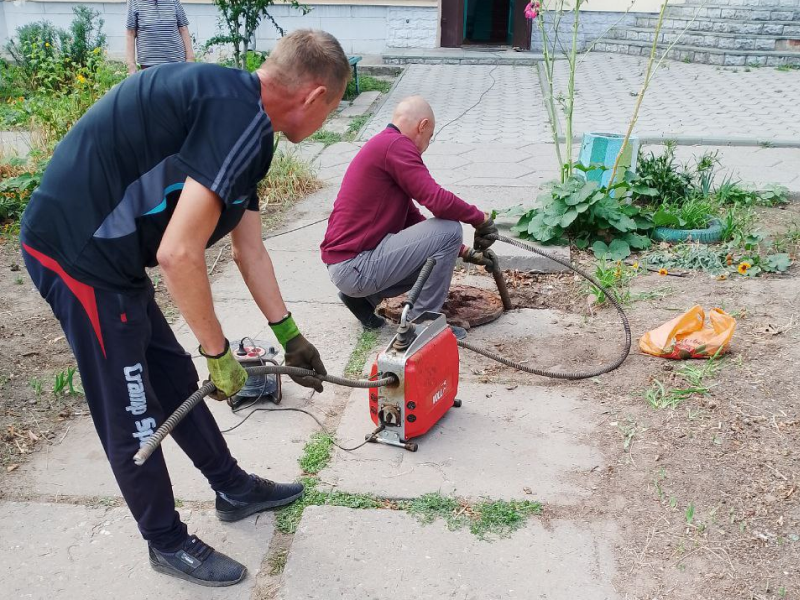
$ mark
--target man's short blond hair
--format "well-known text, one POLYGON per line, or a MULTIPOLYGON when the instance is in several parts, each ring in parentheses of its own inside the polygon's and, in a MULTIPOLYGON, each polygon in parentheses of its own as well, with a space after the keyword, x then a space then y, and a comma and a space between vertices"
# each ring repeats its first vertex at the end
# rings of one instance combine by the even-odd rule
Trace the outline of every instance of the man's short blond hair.
POLYGON ((350 78, 350 64, 339 42, 332 34, 319 30, 299 29, 280 39, 265 62, 263 67, 280 81, 290 88, 295 88, 305 83, 323 85, 328 88, 328 101, 342 95, 350 78))

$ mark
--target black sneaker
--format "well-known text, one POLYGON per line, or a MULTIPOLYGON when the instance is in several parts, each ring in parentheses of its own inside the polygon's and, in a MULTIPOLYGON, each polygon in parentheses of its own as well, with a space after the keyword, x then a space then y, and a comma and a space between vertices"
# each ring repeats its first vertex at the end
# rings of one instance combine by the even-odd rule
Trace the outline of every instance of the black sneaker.
POLYGON ((351 297, 339 292, 338 296, 343 303, 366 329, 380 329, 385 323, 385 319, 375 314, 373 305, 365 298, 357 298, 351 297))
POLYGON ((204 586, 211 587, 220 587, 231 586, 241 581, 246 576, 246 567, 202 542, 197 536, 192 535, 186 540, 181 548, 174 552, 163 552, 149 546, 149 560, 152 568, 159 572, 204 586))
POLYGON ((266 510, 283 506, 291 503, 303 495, 304 485, 297 483, 283 484, 270 481, 251 474, 253 485, 249 491, 242 494, 232 495, 217 491, 216 504, 217 517, 222 521, 229 522, 237 521, 256 513, 266 510))
POLYGON ((449 325, 450 328, 455 336, 457 340, 462 340, 466 338, 467 334, 467 330, 461 327, 454 325, 449 325))

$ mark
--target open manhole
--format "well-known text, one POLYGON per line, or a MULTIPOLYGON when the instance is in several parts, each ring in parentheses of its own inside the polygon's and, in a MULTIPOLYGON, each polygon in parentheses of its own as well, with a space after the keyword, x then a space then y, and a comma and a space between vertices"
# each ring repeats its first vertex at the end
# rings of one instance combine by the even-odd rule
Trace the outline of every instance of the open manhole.
MULTIPOLYGON (((496 292, 467 285, 452 285, 448 297, 442 309, 449 323, 471 328, 494 321, 502 315, 503 311, 502 301, 496 292)), ((394 322, 398 322, 402 311, 402 305, 406 298, 406 294, 393 298, 385 299, 378 308, 378 314, 394 322)))

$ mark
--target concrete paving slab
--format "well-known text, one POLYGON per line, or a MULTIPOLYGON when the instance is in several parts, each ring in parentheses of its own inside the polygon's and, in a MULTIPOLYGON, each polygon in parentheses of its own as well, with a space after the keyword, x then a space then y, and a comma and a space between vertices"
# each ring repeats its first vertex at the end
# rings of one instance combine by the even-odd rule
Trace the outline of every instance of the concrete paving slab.
MULTIPOLYGON (((19 469, 19 476, 9 480, 9 491, 58 496, 121 497, 120 493, 90 419, 83 418, 72 423, 63 441, 58 445, 36 454, 28 463, 19 469)), ((292 481, 302 474, 297 461, 305 444, 318 427, 310 417, 297 412, 256 412, 244 425, 225 435, 229 447, 241 466, 246 470, 277 481, 292 481)), ((192 501, 213 501, 214 494, 205 479, 172 439, 168 438, 163 444, 165 457, 172 481, 176 498, 192 501)), ((311 392, 292 384, 293 392, 285 394, 281 407, 302 407, 324 418, 324 411, 307 399, 311 392)), ((234 415, 226 403, 207 402, 222 430, 236 425, 249 410, 234 415)), ((270 403, 261 405, 268 408, 275 407, 270 403)))
POLYGON ((267 551, 274 531, 272 518, 261 516, 230 524, 221 524, 212 511, 183 511, 190 530, 206 542, 242 562, 248 569, 247 579, 232 588, 205 588, 157 573, 149 566, 146 546, 126 508, 107 509, 58 504, 2 502, 0 506, 0 580, 5 600, 49 600, 56 598, 90 600, 156 600, 245 600, 250 598, 262 560, 267 551))
POLYGON ((309 507, 305 512, 294 541, 284 573, 284 585, 278 597, 282 600, 363 600, 391 600, 397 598, 479 600, 547 599, 552 600, 614 600, 621 597, 615 591, 612 581, 616 573, 612 547, 618 535, 613 525, 606 522, 577 524, 560 520, 549 522, 547 528, 535 520, 508 538, 490 542, 481 541, 466 530, 449 531, 441 521, 425 526, 408 514, 391 511, 355 510, 338 507, 309 507))
POLYGON ((26 131, 0 131, 0 155, 25 157, 30 152, 32 144, 31 133, 26 131))
MULTIPOLYGON (((535 499, 547 502, 574 503, 589 493, 572 475, 579 471, 587 471, 603 463, 598 450, 581 441, 581 436, 591 429, 592 406, 571 390, 520 385, 511 392, 504 386, 461 381, 458 396, 463 402, 463 407, 453 409, 426 435, 418 438, 419 450, 415 453, 382 445, 370 444, 352 453, 336 451, 330 467, 322 472, 321 479, 339 489, 351 492, 372 493, 395 498, 409 498, 432 491, 474 498, 478 497, 535 499)), ((359 439, 374 429, 368 410, 367 393, 355 389, 344 412, 337 433, 342 439, 359 439)))
MULTIPOLYGON (((322 261, 318 250, 294 251, 283 251, 271 250, 270 255, 283 298, 287 303, 300 302, 338 303, 335 286, 330 282, 325 264, 322 261)), ((251 300, 251 295, 235 264, 231 262, 218 275, 212 286, 212 292, 216 302, 227 300, 251 300)))
MULTIPOLYGON (((270 253, 277 251, 294 252, 305 251, 313 254, 317 261, 321 262, 319 247, 324 237, 327 227, 327 221, 322 221, 296 231, 275 237, 269 237, 264 241, 264 245, 270 253)), ((324 212, 321 216, 313 221, 317 221, 324 216, 324 212)), ((292 227, 287 228, 292 229, 301 225, 296 224, 292 227)))
POLYGON ((352 102, 350 106, 345 108, 339 112, 338 116, 348 118, 360 116, 366 114, 369 110, 373 103, 377 100, 381 93, 378 91, 369 91, 367 92, 363 92, 352 102))
MULTIPOLYGON (((555 273, 568 271, 567 267, 545 257, 503 242, 496 242, 492 248, 500 260, 502 269, 514 269, 527 272, 546 273, 555 273)), ((570 261, 570 250, 568 246, 545 246, 526 240, 525 243, 563 260, 570 261)), ((498 229, 500 234, 513 239, 517 239, 517 235, 510 231, 510 227, 515 223, 513 219, 509 221, 498 222, 498 229)), ((462 224, 464 243, 470 246, 473 242, 475 229, 471 226, 462 224)))

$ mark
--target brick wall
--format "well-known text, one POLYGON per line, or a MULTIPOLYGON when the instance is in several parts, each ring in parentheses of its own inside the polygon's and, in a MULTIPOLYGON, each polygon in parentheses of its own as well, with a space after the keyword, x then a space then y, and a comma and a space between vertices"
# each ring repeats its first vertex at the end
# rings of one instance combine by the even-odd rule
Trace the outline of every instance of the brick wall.
POLYGON ((386 46, 390 48, 432 48, 437 47, 438 8, 388 7, 387 22, 388 34, 387 32, 386 46))
MULTIPOLYGON (((607 12, 581 11, 578 35, 578 46, 580 51, 584 50, 594 41, 605 34, 608 29, 615 25, 620 27, 634 24, 637 13, 607 12)), ((561 48, 570 48, 572 40, 573 18, 573 12, 568 12, 563 15, 559 23, 558 32, 558 42, 559 48, 556 53, 560 55, 564 52, 561 48)), ((545 24, 548 40, 552 51, 555 37, 555 30, 553 13, 547 13, 545 24)), ((538 24, 534 23, 531 48, 534 52, 541 52, 543 48, 542 36, 538 24)))

